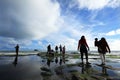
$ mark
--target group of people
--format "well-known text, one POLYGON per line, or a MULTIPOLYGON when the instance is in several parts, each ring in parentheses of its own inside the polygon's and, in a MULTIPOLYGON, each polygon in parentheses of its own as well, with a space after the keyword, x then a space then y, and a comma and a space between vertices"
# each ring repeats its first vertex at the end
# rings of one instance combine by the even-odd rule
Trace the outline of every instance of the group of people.
POLYGON ((97 48, 98 46, 98 53, 100 54, 101 62, 102 60, 102 65, 106 64, 105 63, 105 56, 106 52, 110 52, 109 53, 111 52, 108 44, 105 38, 103 36, 100 41, 99 39, 98 41, 98 38, 95 38, 95 40, 94 44, 97 48))
MULTIPOLYGON (((103 36, 99 41, 98 38, 95 38, 94 45, 96 47, 98 47, 98 52, 100 56, 102 62, 101 65, 104 65, 105 63, 105 56, 106 52, 110 52, 109 53, 111 52, 108 44, 105 38, 103 36)), ((78 42, 78 48, 76 48, 80 51, 82 64, 84 63, 83 58, 85 54, 86 59, 86 63, 89 64, 90 64, 88 61, 88 55, 89 47, 86 41, 85 36, 81 36, 81 38, 78 42)), ((65 54, 65 46, 62 47, 62 45, 58 46, 60 47, 56 46, 55 45, 55 49, 56 53, 58 53, 58 48, 60 51, 60 53, 65 54)), ((50 48, 52 47, 51 46, 50 43, 47 47, 47 53, 50 54, 54 55, 54 50, 50 48)), ((19 49, 19 45, 17 44, 15 48, 16 50, 16 56, 18 56, 19 49)), ((17 60, 16 58, 15 62, 17 60)))
MULTIPOLYGON (((62 47, 62 45, 58 46, 60 47, 56 46, 55 47, 55 51, 57 54, 59 49, 60 50, 60 54, 65 54, 65 46, 62 47)), ((51 46, 50 43, 47 47, 47 54, 53 54, 54 52, 54 50, 52 48, 51 50, 51 46)))
MULTIPOLYGON (((95 40, 94 44, 97 48, 98 46, 98 51, 100 55, 101 61, 102 61, 101 65, 104 65, 105 63, 105 56, 106 52, 110 52, 109 53, 111 52, 108 44, 105 38, 103 36, 100 41, 99 39, 98 41, 98 38, 95 38, 95 40)), ((86 41, 85 36, 82 36, 78 43, 78 48, 76 48, 80 51, 81 55, 81 56, 82 65, 84 63, 83 60, 84 53, 86 58, 86 63, 89 64, 90 64, 88 61, 88 53, 89 47, 86 41)))

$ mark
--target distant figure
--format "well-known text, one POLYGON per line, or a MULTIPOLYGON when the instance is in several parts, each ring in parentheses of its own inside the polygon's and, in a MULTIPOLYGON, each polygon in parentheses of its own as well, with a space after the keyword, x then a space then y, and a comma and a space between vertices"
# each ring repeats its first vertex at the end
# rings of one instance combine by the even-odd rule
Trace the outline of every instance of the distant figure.
POLYGON ((99 42, 99 46, 98 46, 101 59, 102 60, 102 64, 100 65, 104 65, 105 63, 105 56, 106 52, 110 52, 109 53, 111 52, 108 44, 105 38, 103 36, 99 42))
POLYGON ((56 53, 58 53, 58 46, 56 46, 55 49, 56 53))
POLYGON ((16 56, 18 56, 19 49, 19 45, 17 44, 15 47, 16 52, 16 56))
POLYGON ((51 54, 51 46, 50 43, 47 47, 47 54, 51 54))
POLYGON ((99 43, 98 38, 95 38, 94 46, 98 47, 99 43))
POLYGON ((62 52, 63 55, 65 55, 65 47, 64 45, 62 52))
POLYGON ((60 52, 61 54, 62 52, 62 46, 61 45, 59 46, 60 52))
POLYGON ((78 50, 80 51, 81 55, 82 65, 84 63, 83 60, 84 53, 85 53, 86 59, 86 64, 90 64, 88 61, 88 53, 89 47, 86 41, 85 36, 82 36, 78 43, 78 50), (88 49, 87 50, 87 48, 88 48, 88 49))

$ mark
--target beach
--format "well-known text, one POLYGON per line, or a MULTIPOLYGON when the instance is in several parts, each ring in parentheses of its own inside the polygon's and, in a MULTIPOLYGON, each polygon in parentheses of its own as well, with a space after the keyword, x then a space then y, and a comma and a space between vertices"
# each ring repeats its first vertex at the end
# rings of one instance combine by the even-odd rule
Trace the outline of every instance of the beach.
MULTIPOLYGON (((106 64, 107 65, 103 66, 98 65, 101 64, 101 59, 100 61, 99 55, 93 54, 89 54, 89 62, 92 64, 87 65, 86 63, 82 64, 81 63, 80 54, 70 53, 72 54, 66 54, 65 56, 57 54, 56 54, 53 56, 46 56, 46 53, 44 52, 31 52, 30 55, 28 51, 28 53, 24 52, 24 54, 19 54, 19 55, 16 59, 14 52, 11 52, 11 54, 7 54, 7 51, 4 56, 2 52, 1 54, 0 57, 0 79, 3 80, 49 80, 47 79, 52 80, 120 80, 120 56, 116 54, 116 55, 113 53, 107 55, 106 58, 106 64)), ((85 62, 85 59, 84 60, 85 62)))

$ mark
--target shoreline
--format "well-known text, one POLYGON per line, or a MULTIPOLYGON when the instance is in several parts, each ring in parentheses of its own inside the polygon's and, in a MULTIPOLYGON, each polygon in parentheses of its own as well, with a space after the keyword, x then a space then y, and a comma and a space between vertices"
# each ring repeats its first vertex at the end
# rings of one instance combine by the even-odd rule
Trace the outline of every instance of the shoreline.
POLYGON ((67 54, 64 56, 60 55, 60 54, 53 56, 46 56, 46 54, 44 53, 39 53, 39 56, 38 54, 28 55, 19 55, 17 59, 15 56, 16 55, 8 56, 1 56, 0 59, 0 75, 4 75, 2 76, 0 76, 0 79, 5 80, 9 80, 7 79, 14 80, 18 79, 25 80, 49 80, 47 79, 54 80, 70 80, 74 77, 73 76, 77 78, 74 80, 103 80, 104 78, 112 80, 119 80, 120 74, 120 65, 118 64, 120 60, 120 59, 106 58, 106 66, 100 66, 101 61, 100 60, 98 55, 96 59, 95 56, 96 55, 89 55, 89 60, 91 64, 89 65, 85 64, 87 63, 81 64, 80 54, 67 54), (96 65, 97 63, 98 65, 96 65), (6 74, 7 72, 7 76, 6 74), (12 76, 13 75, 15 76, 12 76), (65 77, 67 78, 64 78, 65 77))

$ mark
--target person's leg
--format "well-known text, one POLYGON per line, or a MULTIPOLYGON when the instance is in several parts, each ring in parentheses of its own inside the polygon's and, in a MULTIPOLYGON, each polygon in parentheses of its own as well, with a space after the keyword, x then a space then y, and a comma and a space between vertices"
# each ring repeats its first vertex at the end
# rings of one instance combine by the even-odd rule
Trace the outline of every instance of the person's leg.
POLYGON ((88 52, 85 52, 86 59, 86 63, 88 63, 88 52))
POLYGON ((105 52, 103 55, 103 64, 105 64, 105 52))
POLYGON ((81 60, 83 64, 83 52, 81 52, 81 60))
POLYGON ((102 53, 98 54, 100 55, 100 59, 101 59, 103 65, 104 60, 103 62, 103 54, 102 53))

